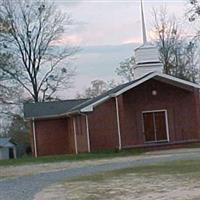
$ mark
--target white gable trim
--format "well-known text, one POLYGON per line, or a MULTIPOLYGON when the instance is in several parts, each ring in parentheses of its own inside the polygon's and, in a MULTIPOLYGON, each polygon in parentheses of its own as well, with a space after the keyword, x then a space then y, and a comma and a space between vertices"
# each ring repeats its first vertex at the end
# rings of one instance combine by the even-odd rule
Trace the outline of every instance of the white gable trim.
POLYGON ((155 77, 155 73, 154 73, 150 74, 151 75, 144 77, 146 78, 143 78, 135 83, 132 84, 126 87, 114 94, 116 96, 118 96, 127 91, 143 83, 144 82, 145 82, 150 79, 154 77, 155 77))
POLYGON ((82 112, 92 112, 94 107, 104 102, 110 98, 112 97, 109 95, 105 97, 89 105, 85 107, 80 110, 82 112))
POLYGON ((161 78, 173 81, 184 85, 193 87, 194 88, 198 88, 199 90, 200 86, 200 85, 183 80, 169 75, 157 73, 153 73, 148 76, 140 80, 135 83, 133 83, 133 84, 126 87, 116 93, 115 96, 118 96, 127 91, 147 81, 157 76, 161 78))
POLYGON ((144 78, 142 78, 134 83, 126 87, 115 93, 109 95, 85 107, 80 110, 82 112, 92 112, 94 107, 100 104, 113 97, 116 97, 133 88, 155 77, 159 77, 164 79, 166 80, 170 80, 177 83, 187 86, 189 86, 195 88, 200 89, 200 85, 187 81, 168 75, 159 73, 154 73, 150 74, 144 78))
POLYGON ((174 81, 178 83, 179 83, 189 86, 199 89, 200 89, 200 85, 198 84, 193 83, 185 80, 174 77, 166 74, 158 74, 156 75, 166 79, 174 81))

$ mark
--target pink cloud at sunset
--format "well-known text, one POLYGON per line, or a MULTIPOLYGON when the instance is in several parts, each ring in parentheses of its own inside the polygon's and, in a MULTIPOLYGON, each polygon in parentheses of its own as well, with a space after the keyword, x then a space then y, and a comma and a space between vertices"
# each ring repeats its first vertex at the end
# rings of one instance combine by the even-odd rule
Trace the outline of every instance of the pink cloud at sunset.
POLYGON ((73 34, 69 35, 71 34, 67 35, 69 34, 65 34, 60 38, 58 39, 56 44, 59 45, 69 45, 67 44, 74 45, 79 45, 82 41, 82 37, 80 35, 76 34, 73 34))

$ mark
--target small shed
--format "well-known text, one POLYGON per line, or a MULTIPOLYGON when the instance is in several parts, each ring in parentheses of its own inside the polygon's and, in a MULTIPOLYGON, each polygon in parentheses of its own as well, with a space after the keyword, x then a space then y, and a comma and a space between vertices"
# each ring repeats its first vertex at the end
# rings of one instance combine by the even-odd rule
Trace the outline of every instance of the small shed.
POLYGON ((7 159, 12 159, 16 158, 16 146, 12 141, 11 143, 11 138, 0 138, 0 160, 7 159))

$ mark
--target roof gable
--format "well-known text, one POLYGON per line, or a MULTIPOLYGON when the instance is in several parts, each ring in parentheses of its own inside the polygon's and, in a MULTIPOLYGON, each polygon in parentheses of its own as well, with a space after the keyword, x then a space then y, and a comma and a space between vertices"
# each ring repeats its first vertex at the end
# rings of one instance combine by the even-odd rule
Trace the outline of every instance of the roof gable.
POLYGON ((190 90, 190 91, 194 88, 200 89, 200 85, 187 81, 171 76, 164 74, 156 73, 152 72, 154 73, 150 73, 138 79, 125 84, 121 85, 114 89, 109 91, 103 95, 102 96, 101 98, 92 99, 91 102, 84 102, 86 103, 79 107, 78 107, 80 110, 80 112, 89 112, 93 110, 93 106, 94 107, 102 103, 112 97, 116 97, 133 88, 151 79, 155 79, 175 86, 186 90, 190 90))
POLYGON ((152 73, 145 76, 143 77, 132 84, 126 87, 125 87, 121 90, 116 93, 115 96, 118 96, 123 93, 145 82, 151 79, 154 79, 167 83, 183 89, 190 90, 189 88, 200 88, 200 85, 181 79, 165 74, 156 73, 152 73))

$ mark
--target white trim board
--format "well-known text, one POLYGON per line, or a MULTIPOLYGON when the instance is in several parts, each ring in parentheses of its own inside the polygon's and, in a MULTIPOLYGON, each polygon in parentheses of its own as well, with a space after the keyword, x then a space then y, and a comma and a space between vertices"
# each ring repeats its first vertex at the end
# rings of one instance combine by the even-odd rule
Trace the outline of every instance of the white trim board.
POLYGON ((32 123, 32 128, 33 134, 34 146, 34 150, 35 156, 37 159, 38 156, 37 147, 36 134, 35 121, 33 118, 32 123))
POLYGON ((74 135, 74 141, 75 149, 75 153, 78 154, 77 141, 77 137, 76 124, 76 119, 77 118, 73 117, 73 121, 74 135))
POLYGON ((103 98, 99 100, 98 100, 95 102, 81 109, 81 112, 92 112, 94 107, 95 106, 96 106, 104 102, 110 98, 112 97, 108 96, 110 95, 106 96, 103 98))
POLYGON ((90 141, 89 128, 89 124, 88 115, 85 115, 86 127, 87 141, 88 148, 88 152, 91 152, 90 141))
POLYGON ((119 98, 115 97, 116 112, 117 125, 118 133, 119 148, 120 151, 122 149, 121 134, 120 120, 119 111, 119 106, 118 99, 119 98))
POLYGON ((168 110, 166 109, 162 109, 158 110, 152 110, 142 111, 142 115, 144 113, 149 113, 160 112, 164 112, 168 110))

